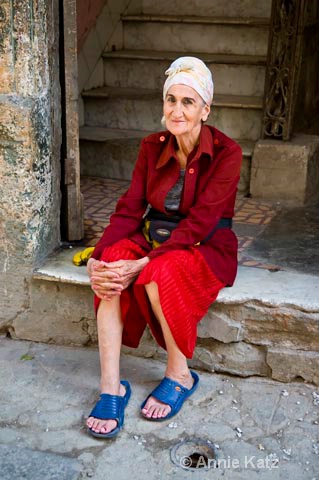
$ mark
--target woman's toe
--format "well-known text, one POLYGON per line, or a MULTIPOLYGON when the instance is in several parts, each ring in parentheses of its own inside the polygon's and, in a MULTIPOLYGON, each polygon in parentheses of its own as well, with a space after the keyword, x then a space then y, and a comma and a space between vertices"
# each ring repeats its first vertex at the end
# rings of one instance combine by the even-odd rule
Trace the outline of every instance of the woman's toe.
POLYGON ((161 418, 162 414, 161 416, 162 407, 161 406, 157 406, 155 412, 155 418, 161 418))
POLYGON ((164 416, 166 416, 170 413, 171 409, 170 406, 166 406, 164 410, 164 416))
POLYGON ((92 419, 93 418, 89 417, 86 422, 86 424, 90 429, 92 425, 92 419))
POLYGON ((150 418, 154 416, 156 410, 156 406, 154 405, 153 405, 149 407, 147 412, 147 416, 150 418))
POLYGON ((107 433, 111 431, 113 429, 110 426, 110 422, 107 422, 103 424, 100 429, 100 433, 107 433))
POLYGON ((92 428, 95 432, 98 432, 99 430, 99 420, 95 419, 93 423, 92 428))
POLYGON ((158 410, 157 414, 158 418, 162 418, 164 416, 164 412, 165 410, 163 407, 159 407, 158 410))
POLYGON ((149 398, 146 403, 144 407, 144 410, 147 411, 149 410, 152 405, 152 400, 153 399, 149 398))
POLYGON ((107 425, 103 424, 105 425, 102 425, 100 429, 100 433, 108 433, 108 429, 107 425))
POLYGON ((159 409, 158 416, 160 418, 162 418, 166 416, 166 409, 165 407, 161 407, 163 408, 159 409))
POLYGON ((159 410, 158 406, 155 406, 152 412, 152 418, 158 418, 158 414, 159 410))

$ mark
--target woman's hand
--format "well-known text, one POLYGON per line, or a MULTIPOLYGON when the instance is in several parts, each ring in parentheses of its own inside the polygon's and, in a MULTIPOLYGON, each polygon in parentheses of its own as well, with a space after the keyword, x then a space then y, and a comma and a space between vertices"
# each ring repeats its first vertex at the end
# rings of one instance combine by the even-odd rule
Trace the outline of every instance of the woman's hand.
POLYGON ((94 267, 99 265, 100 261, 96 260, 93 258, 89 258, 88 262, 87 263, 87 270, 89 277, 91 277, 92 271, 92 270, 94 267))
POLYGON ((145 257, 137 260, 120 260, 113 262, 106 263, 107 268, 119 275, 118 279, 124 290, 135 280, 146 264, 150 261, 149 257, 145 257))
POLYGON ((113 296, 118 295, 134 281, 144 267, 150 260, 147 256, 138 260, 121 260, 107 263, 94 260, 90 263, 90 259, 87 266, 90 277, 92 288, 97 296, 102 299, 106 299, 110 300, 113 296))
POLYGON ((114 272, 107 268, 105 262, 93 259, 89 259, 87 265, 87 269, 90 279, 92 289, 97 296, 101 299, 105 299, 109 300, 116 295, 120 295, 123 288, 120 283, 118 274, 114 272))

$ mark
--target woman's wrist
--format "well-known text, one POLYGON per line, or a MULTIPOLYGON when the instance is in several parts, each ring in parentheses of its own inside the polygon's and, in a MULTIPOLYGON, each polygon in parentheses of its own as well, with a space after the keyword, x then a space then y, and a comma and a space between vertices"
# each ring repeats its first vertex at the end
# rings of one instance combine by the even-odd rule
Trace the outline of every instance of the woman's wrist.
POLYGON ((138 260, 139 263, 142 267, 143 268, 149 263, 150 259, 147 255, 146 257, 144 257, 138 260))

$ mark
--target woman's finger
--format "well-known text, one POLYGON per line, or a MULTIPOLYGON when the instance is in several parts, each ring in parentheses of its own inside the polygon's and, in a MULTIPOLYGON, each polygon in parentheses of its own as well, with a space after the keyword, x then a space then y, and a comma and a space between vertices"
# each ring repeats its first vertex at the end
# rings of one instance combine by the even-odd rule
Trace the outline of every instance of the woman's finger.
POLYGON ((119 273, 118 273, 111 271, 105 270, 103 271, 93 271, 91 275, 91 278, 95 277, 96 278, 105 278, 114 279, 114 281, 118 280, 119 276, 120 276, 119 273))
POLYGON ((102 282, 94 281, 96 282, 92 282, 92 286, 93 286, 96 288, 101 288, 104 290, 110 290, 121 291, 123 290, 123 286, 121 283, 121 285, 113 283, 107 282, 102 282))
POLYGON ((104 266, 110 269, 115 268, 122 267, 128 261, 126 260, 116 260, 118 261, 110 262, 101 262, 104 266))
POLYGON ((111 279, 103 277, 91 277, 90 282, 92 284, 107 284, 111 285, 111 288, 119 287, 122 285, 123 281, 122 279, 111 279))

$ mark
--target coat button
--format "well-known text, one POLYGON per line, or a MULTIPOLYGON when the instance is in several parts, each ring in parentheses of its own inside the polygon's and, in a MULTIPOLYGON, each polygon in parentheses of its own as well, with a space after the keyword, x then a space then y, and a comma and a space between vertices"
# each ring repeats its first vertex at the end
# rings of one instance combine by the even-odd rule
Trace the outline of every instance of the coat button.
POLYGON ((215 145, 219 144, 219 140, 216 138, 215 140, 214 138, 214 143, 215 145))
POLYGON ((160 136, 159 140, 162 142, 165 141, 165 136, 160 136))
POLYGON ((193 169, 195 168, 191 168, 188 170, 189 174, 193 174, 195 170, 193 169))

